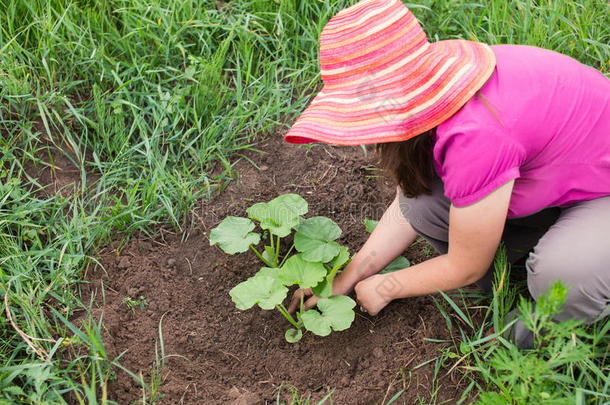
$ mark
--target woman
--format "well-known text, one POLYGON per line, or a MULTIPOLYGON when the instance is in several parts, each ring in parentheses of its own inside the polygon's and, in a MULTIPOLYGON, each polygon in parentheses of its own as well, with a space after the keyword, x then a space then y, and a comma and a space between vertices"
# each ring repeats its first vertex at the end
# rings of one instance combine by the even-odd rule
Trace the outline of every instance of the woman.
MULTIPOLYGON (((535 299, 558 279, 570 288, 568 298, 559 319, 576 318, 590 322, 604 315, 610 302, 610 161, 610 81, 599 72, 559 53, 533 47, 507 45, 490 47, 473 41, 453 40, 430 43, 413 15, 399 0, 365 0, 338 13, 324 28, 320 42, 320 65, 324 87, 284 138, 291 143, 303 143, 317 141, 342 145, 377 144, 382 166, 394 176, 399 187, 396 197, 365 244, 333 285, 334 294, 345 294, 354 289, 362 309, 374 316, 394 299, 451 290, 477 282, 488 288, 491 279, 489 270, 499 243, 504 240, 512 262, 525 255, 529 290, 535 299), (384 275, 376 274, 413 242, 419 234, 429 240, 441 255, 407 269, 384 275)), ((526 330, 517 323, 514 338, 522 348, 532 344, 526 330)), ((310 297, 306 306, 315 305, 316 297, 310 297)), ((296 293, 293 310, 301 293, 296 293)))

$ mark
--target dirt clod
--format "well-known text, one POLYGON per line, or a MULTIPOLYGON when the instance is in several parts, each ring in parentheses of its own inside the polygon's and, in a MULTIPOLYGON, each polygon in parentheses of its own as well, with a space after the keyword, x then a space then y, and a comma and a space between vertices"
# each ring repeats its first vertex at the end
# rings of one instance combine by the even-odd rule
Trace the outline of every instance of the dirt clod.
POLYGON ((261 405, 263 402, 259 396, 251 392, 246 391, 246 392, 239 394, 234 400, 230 402, 230 405, 261 405))
POLYGON ((122 257, 118 263, 118 268, 122 270, 123 270, 129 267, 130 265, 130 261, 128 257, 122 257))

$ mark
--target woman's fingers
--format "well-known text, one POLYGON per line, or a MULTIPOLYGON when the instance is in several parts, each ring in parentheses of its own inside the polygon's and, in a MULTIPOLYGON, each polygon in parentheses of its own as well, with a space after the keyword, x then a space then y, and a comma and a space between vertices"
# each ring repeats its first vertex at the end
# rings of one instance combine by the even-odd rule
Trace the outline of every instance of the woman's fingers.
POLYGON ((302 290, 300 289, 293 294, 291 301, 288 308, 288 312, 293 315, 295 311, 298 306, 300 299, 303 294, 302 290))
POLYGON ((315 296, 311 296, 304 304, 304 310, 306 310, 310 309, 315 306, 318 302, 319 301, 319 297, 315 296))
POLYGON ((373 316, 378 314, 391 300, 384 296, 379 293, 379 292, 385 281, 387 276, 378 274, 369 277, 359 282, 355 287, 356 299, 360 306, 361 311, 373 316))
POLYGON ((288 312, 292 314, 294 313, 299 306, 300 305, 301 297, 305 298, 305 297, 313 294, 311 290, 312 289, 299 289, 294 293, 288 308, 288 312))

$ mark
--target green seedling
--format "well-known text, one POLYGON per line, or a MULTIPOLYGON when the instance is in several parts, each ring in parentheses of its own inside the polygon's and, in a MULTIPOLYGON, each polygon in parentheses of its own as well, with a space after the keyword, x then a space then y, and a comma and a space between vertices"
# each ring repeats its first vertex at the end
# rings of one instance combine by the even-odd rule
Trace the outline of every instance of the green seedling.
POLYGON ((256 305, 264 310, 278 310, 292 326, 285 334, 286 340, 292 343, 301 340, 304 330, 324 337, 333 332, 348 329, 355 317, 354 308, 356 303, 348 296, 332 296, 332 283, 337 274, 350 260, 349 249, 335 241, 341 236, 341 228, 331 219, 321 216, 302 218, 308 211, 308 203, 297 194, 284 194, 268 202, 256 203, 246 210, 248 218, 229 216, 210 232, 210 245, 217 245, 227 254, 243 253, 249 250, 259 258, 264 265, 256 274, 231 289, 229 293, 238 310, 246 310, 256 305), (310 288, 320 298, 316 309, 304 310, 302 301, 296 316, 292 316, 283 304, 292 285, 302 289, 310 288), (255 232, 257 224, 261 232, 255 232), (260 248, 261 240, 265 244, 260 248))
POLYGON ((140 296, 138 300, 132 298, 128 296, 123 298, 122 302, 135 314, 136 307, 142 310, 148 305, 148 303, 144 296, 140 296))

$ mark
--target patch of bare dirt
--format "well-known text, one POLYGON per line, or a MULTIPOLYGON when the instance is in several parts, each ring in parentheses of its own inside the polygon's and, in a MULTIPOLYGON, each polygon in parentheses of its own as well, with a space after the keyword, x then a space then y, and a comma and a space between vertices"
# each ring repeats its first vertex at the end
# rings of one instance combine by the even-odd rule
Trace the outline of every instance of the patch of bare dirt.
MULTIPOLYGON (((248 253, 230 257, 208 243, 208 232, 227 215, 244 216, 246 207, 255 202, 266 201, 286 192, 299 192, 309 203, 311 215, 325 215, 335 220, 343 230, 342 242, 354 253, 368 237, 361 222, 365 218, 379 218, 393 197, 394 189, 378 178, 371 151, 366 157, 361 148, 335 147, 325 145, 299 146, 284 144, 279 134, 258 147, 265 153, 248 155, 258 167, 242 160, 235 166, 240 178, 212 200, 203 202, 193 214, 193 226, 182 236, 165 232, 155 240, 132 240, 119 254, 109 246, 101 253, 102 268, 88 274, 89 282, 85 289, 85 300, 94 297, 96 315, 103 315, 107 348, 112 357, 126 351, 120 363, 149 379, 155 360, 155 349, 161 324, 165 354, 181 356, 167 358, 161 371, 160 404, 253 404, 274 403, 280 386, 288 384, 317 400, 332 391, 334 404, 376 404, 388 399, 403 388, 405 392, 396 403, 413 404, 420 398, 429 398, 432 387, 432 364, 413 369, 419 364, 438 356, 442 344, 423 339, 450 339, 446 324, 429 297, 406 299, 391 303, 377 318, 359 312, 351 329, 322 338, 307 333, 297 345, 284 342, 283 334, 288 325, 280 314, 258 309, 238 311, 227 294, 231 288, 256 272, 259 267, 257 259, 248 253), (125 302, 126 297, 146 303, 145 307, 130 309, 125 302)), ((141 388, 122 371, 111 384, 109 398, 128 405, 141 398, 141 388)), ((437 400, 452 403, 463 389, 452 373, 442 378, 437 400)), ((430 254, 429 246, 419 243, 406 254, 411 260, 420 261, 430 254)))
MULTIPOLYGON (((83 173, 78 164, 78 156, 69 144, 63 143, 60 145, 55 145, 46 134, 46 130, 41 120, 35 121, 33 131, 40 134, 40 144, 33 157, 33 160, 28 160, 24 167, 26 174, 41 186, 40 192, 45 196, 58 195, 66 197, 71 195, 78 191, 82 184, 84 178, 88 186, 99 180, 99 175, 88 172, 83 173)), ((86 151, 86 156, 89 161, 92 160, 90 153, 86 151)))

